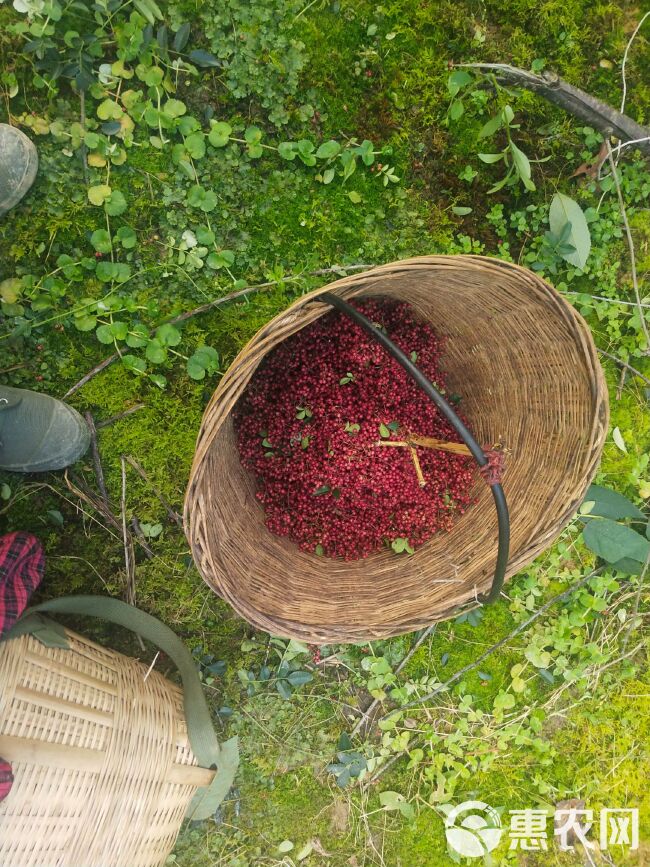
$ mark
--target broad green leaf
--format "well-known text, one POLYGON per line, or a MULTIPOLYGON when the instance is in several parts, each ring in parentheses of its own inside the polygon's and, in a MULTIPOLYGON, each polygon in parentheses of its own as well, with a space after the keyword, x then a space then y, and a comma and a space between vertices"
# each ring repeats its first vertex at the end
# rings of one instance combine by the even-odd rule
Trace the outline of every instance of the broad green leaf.
POLYGON ((467 215, 471 213, 473 209, 471 207, 459 206, 452 206, 452 212, 457 215, 462 216, 467 215))
POLYGON ((592 484, 588 489, 585 496, 585 501, 594 503, 589 514, 612 519, 632 518, 638 520, 645 521, 645 514, 628 499, 616 491, 598 485, 592 484))
POLYGON ((575 252, 565 252, 562 257, 568 262, 581 269, 585 267, 591 248, 591 236, 585 215, 578 203, 569 197, 561 193, 556 193, 551 203, 549 213, 549 224, 552 233, 559 238, 569 223, 571 228, 567 240, 569 244, 575 248, 575 252))
POLYGON ((650 552, 650 541, 626 525, 607 519, 591 518, 584 528, 583 535, 584 541, 591 550, 609 563, 616 563, 626 557, 644 563, 650 552))
POLYGON ((630 558, 622 558, 622 559, 612 564, 612 568, 631 575, 640 575, 643 571, 645 567, 645 562, 641 562, 630 558))

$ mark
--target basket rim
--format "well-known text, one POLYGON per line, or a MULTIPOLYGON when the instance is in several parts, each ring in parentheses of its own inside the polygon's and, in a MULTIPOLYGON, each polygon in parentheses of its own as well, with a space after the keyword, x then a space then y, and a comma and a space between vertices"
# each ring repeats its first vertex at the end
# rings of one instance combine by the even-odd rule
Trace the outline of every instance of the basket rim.
MULTIPOLYGON (((567 325, 591 374, 591 424, 584 450, 575 494, 560 516, 547 525, 538 526, 530 546, 510 557, 506 577, 510 578, 552 542, 567 524, 581 501, 596 472, 608 429, 609 411, 607 387, 591 331, 579 313, 551 284, 534 272, 520 265, 490 256, 460 254, 421 256, 392 262, 342 277, 315 289, 298 298, 259 329, 235 357, 204 410, 184 503, 184 527, 194 560, 201 575, 211 589, 221 595, 241 616, 258 627, 272 633, 303 638, 318 636, 318 640, 354 641, 359 639, 345 634, 345 630, 318 629, 275 616, 269 617, 259 610, 242 605, 229 589, 215 581, 218 571, 209 552, 201 546, 196 504, 203 500, 200 489, 205 467, 205 457, 249 382, 262 357, 279 342, 278 331, 294 328, 301 315, 309 314, 309 322, 331 311, 331 306, 317 301, 321 293, 332 292, 348 300, 359 294, 372 294, 372 279, 381 280, 407 272, 453 269, 483 271, 487 277, 504 275, 519 277, 540 294, 540 301, 550 302, 567 325), (215 421, 210 419, 218 405, 220 418, 215 421), (252 354, 259 356, 254 366, 247 362, 252 354)), ((435 620, 446 619, 462 609, 480 604, 470 596, 436 612, 435 620)), ((429 618, 394 625, 389 634, 396 635, 421 628, 435 621, 429 618)), ((376 637, 387 637, 388 633, 380 630, 376 637)))

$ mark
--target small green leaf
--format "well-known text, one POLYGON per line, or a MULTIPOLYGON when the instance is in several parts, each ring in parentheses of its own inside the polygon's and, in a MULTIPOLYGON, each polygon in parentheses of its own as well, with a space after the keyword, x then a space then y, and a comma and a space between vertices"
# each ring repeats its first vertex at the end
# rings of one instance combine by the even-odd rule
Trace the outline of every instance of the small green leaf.
POLYGON ((391 432, 386 424, 382 423, 379 426, 379 432, 381 437, 384 438, 389 438, 391 432))
POLYGON ((186 137, 184 141, 184 145, 190 156, 194 159, 200 159, 204 156, 206 151, 205 138, 204 133, 197 131, 186 137))
POLYGON ((212 121, 210 131, 208 134, 208 139, 211 145, 216 148, 223 148, 228 142, 232 133, 232 127, 228 123, 220 121, 212 121))
POLYGON ((218 58, 209 52, 201 49, 190 51, 189 58, 190 62, 201 68, 218 67, 222 65, 218 58))
POLYGON ((111 187, 107 185, 102 184, 94 186, 88 188, 87 195, 88 199, 93 205, 100 206, 111 196, 111 187))
POLYGON ((500 111, 497 115, 486 122, 478 133, 478 139, 480 140, 490 136, 500 129, 503 123, 503 116, 500 111))
POLYGON ((95 250, 103 254, 107 254, 111 252, 112 247, 110 233, 105 229, 96 229, 91 236, 91 242, 95 250))
POLYGON ((388 790, 379 793, 379 803, 387 810, 399 810, 401 805, 405 800, 405 796, 395 791, 388 790))
POLYGON ((448 79, 448 91, 453 98, 461 89, 471 83, 473 80, 472 76, 466 71, 458 68, 451 73, 448 79))
POLYGON ((316 152, 316 157, 319 159, 331 159, 337 156, 341 152, 341 147, 339 143, 333 140, 330 140, 320 145, 320 146, 316 152))
POLYGON ((504 158, 504 153, 478 153, 478 158, 483 162, 487 164, 492 164, 498 162, 504 158))
POLYGON ((233 265, 235 258, 234 252, 230 250, 222 250, 219 252, 213 252, 207 257, 206 262, 208 266, 216 270, 224 268, 228 268, 233 265))
POLYGON ((122 362, 125 367, 135 373, 140 374, 144 374, 146 371, 146 364, 145 360, 137 356, 130 354, 122 355, 122 362))
POLYGON ((58 527, 63 527, 64 523, 64 519, 62 513, 58 510, 52 509, 47 511, 47 515, 49 519, 52 524, 58 527))
POLYGON ((155 335, 158 341, 164 346, 177 346, 181 341, 181 333, 174 325, 167 323, 160 326, 156 329, 155 335))
POLYGON ((351 191, 347 194, 349 198, 352 203, 357 204, 361 202, 362 198, 360 194, 356 191, 351 191))
POLYGON ((509 145, 516 169, 527 190, 535 191, 535 186, 531 179, 531 171, 530 162, 527 156, 514 142, 510 141, 509 145))
POLYGON ((131 249, 135 247, 137 242, 137 236, 135 231, 130 226, 121 226, 116 233, 115 237, 125 249, 131 249))
POLYGON ((95 333, 98 340, 102 343, 107 345, 113 343, 113 335, 110 326, 106 324, 103 324, 98 327, 95 333))
POLYGON ((591 237, 589 227, 584 213, 579 204, 565 194, 557 193, 553 197, 549 211, 549 225, 552 233, 558 238, 562 237, 567 225, 571 226, 566 240, 570 246, 574 248, 573 252, 562 253, 562 258, 582 270, 585 266, 591 249, 591 237))
POLYGON ((289 161, 293 161, 297 155, 297 149, 295 143, 290 141, 283 141, 278 146, 278 152, 280 157, 285 160, 289 161))
POLYGON ((205 368, 194 360, 190 358, 187 363, 187 371, 190 377, 195 380, 202 380, 206 376, 205 368))
POLYGON ((456 121, 463 115, 464 111, 464 105, 462 100, 454 100, 451 104, 449 111, 449 115, 452 121, 456 121))
POLYGON ((146 358, 151 362, 155 364, 163 363, 167 358, 167 351, 158 339, 148 341, 145 352, 146 358))
POLYGON ((104 204, 106 213, 110 216, 119 216, 126 210, 127 206, 126 200, 122 192, 118 190, 113 190, 108 198, 106 199, 104 204))
POLYGON ((615 427, 612 432, 612 437, 615 444, 621 451, 627 454, 627 448, 621 432, 619 427, 615 427))

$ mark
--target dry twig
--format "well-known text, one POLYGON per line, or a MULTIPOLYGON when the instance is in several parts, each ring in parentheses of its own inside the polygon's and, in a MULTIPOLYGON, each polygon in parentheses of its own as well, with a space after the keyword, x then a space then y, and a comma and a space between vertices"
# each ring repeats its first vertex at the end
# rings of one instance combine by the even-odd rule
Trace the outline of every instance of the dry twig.
POLYGON ((650 354, 650 336, 641 299, 636 267, 636 259, 633 239, 627 216, 627 213, 619 179, 617 166, 614 160, 610 143, 607 140, 607 155, 615 185, 622 219, 625 230, 630 256, 630 262, 632 281, 641 325, 646 341, 645 355, 650 354))
POLYGON ((91 439, 91 448, 96 479, 101 495, 108 509, 109 507, 109 499, 105 483, 97 439, 97 431, 93 416, 88 410, 84 416, 90 431, 91 439))

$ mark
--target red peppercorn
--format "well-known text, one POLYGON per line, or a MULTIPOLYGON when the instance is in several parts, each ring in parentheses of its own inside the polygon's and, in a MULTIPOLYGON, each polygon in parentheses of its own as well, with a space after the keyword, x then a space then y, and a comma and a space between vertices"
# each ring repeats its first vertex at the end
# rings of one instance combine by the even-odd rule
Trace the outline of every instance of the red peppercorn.
MULTIPOLYGON (((409 448, 381 446, 377 442, 390 440, 403 441, 409 433, 458 442, 453 429, 394 359, 348 318, 331 312, 275 348, 256 372, 235 414, 241 462, 259 478, 257 497, 265 510, 268 529, 297 543, 304 551, 349 560, 362 558, 400 538, 417 548, 439 530, 450 530, 454 519, 470 505, 475 476, 470 458, 438 450, 418 448, 418 459, 427 484, 421 488, 409 448)), ((443 390, 446 376, 439 366, 443 342, 428 323, 415 319, 410 304, 367 300, 356 304, 373 322, 381 324, 394 342, 415 359, 418 367, 443 390)))

